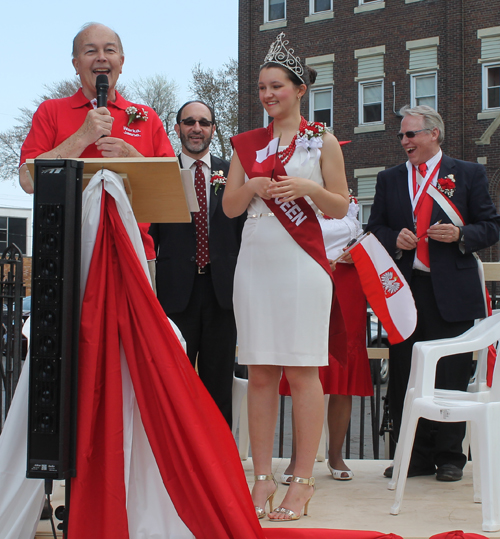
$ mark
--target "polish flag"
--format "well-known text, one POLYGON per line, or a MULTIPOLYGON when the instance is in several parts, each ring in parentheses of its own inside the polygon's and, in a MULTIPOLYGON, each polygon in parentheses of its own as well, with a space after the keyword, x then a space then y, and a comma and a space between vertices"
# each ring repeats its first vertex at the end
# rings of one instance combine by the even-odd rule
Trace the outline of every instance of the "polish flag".
POLYGON ((408 284, 394 261, 382 245, 372 233, 366 233, 353 246, 348 249, 358 272, 362 287, 368 301, 374 312, 381 322, 388 334, 388 338, 391 344, 397 344, 411 336, 415 329, 417 320, 417 314, 413 296, 408 284))
POLYGON ((262 173, 269 172, 273 170, 275 165, 277 152, 278 150, 280 137, 276 137, 265 147, 260 150, 256 151, 256 160, 253 167, 253 171, 258 173, 262 173))

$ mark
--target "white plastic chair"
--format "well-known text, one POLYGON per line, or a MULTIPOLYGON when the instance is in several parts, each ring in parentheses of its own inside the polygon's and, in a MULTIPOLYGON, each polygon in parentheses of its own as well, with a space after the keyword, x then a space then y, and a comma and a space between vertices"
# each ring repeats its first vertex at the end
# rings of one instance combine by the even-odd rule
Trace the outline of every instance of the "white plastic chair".
POLYGON ((483 531, 492 532, 500 530, 500 379, 499 368, 495 369, 491 389, 480 381, 472 387, 473 391, 438 390, 434 388, 437 362, 442 357, 458 353, 481 351, 478 355, 478 372, 484 375, 488 345, 497 343, 500 339, 500 314, 496 314, 483 320, 462 335, 454 338, 415 343, 413 348, 411 372, 403 410, 402 425, 394 461, 393 476, 387 488, 396 490, 395 500, 390 513, 396 515, 400 512, 417 423, 420 416, 438 422, 457 422, 466 421, 471 423, 471 451, 473 462, 474 501, 482 501, 483 531))
POLYGON ((249 444, 249 438, 248 415, 247 402, 248 380, 240 378, 233 376, 232 403, 232 430, 233 436, 235 436, 239 425, 238 448, 241 460, 248 460, 249 444))

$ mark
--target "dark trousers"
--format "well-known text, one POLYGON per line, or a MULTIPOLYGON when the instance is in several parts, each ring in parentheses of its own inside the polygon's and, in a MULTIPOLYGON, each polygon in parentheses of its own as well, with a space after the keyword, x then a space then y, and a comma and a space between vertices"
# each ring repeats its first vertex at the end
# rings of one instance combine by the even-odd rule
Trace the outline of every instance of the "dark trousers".
POLYGON ((225 418, 231 429, 232 423, 232 390, 236 343, 236 327, 233 310, 221 309, 216 298, 212 283, 211 274, 197 274, 189 303, 185 311, 168 315, 179 328, 186 341, 187 347, 187 354, 193 366, 197 363, 199 376, 225 418))
MULTIPOLYGON (((435 299, 430 276, 414 275, 412 277, 411 286, 417 309, 417 326, 413 335, 404 342, 390 347, 388 396, 390 413, 393 421, 395 440, 399 437, 404 400, 410 372, 412 348, 415 342, 454 337, 463 333, 471 327, 474 321, 448 322, 441 317, 435 299)), ((463 468, 467 460, 462 451, 462 443, 465 433, 465 423, 443 423, 420 419, 416 432, 410 467, 424 471, 436 465, 451 464, 463 468)), ((444 357, 438 362, 435 387, 441 389, 466 390, 470 379, 472 366, 472 354, 461 354, 444 357)))

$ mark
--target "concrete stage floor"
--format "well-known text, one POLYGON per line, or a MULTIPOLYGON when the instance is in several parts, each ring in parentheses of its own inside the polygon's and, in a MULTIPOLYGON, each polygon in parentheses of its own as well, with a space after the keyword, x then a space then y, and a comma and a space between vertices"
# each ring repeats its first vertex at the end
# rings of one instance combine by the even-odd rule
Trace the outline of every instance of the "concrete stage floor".
MULTIPOLYGON (((354 480, 346 482, 334 481, 328 471, 325 462, 315 463, 316 492, 310 503, 308 516, 286 524, 276 524, 264 519, 260 520, 262 527, 319 528, 360 530, 369 530, 396 534, 406 539, 427 539, 435 534, 456 530, 483 535, 492 539, 500 539, 500 532, 488 533, 482 531, 482 519, 481 504, 473 503, 472 468, 471 462, 467 464, 462 481, 451 483, 437 482, 433 476, 409 478, 407 482, 401 513, 397 516, 390 515, 389 511, 394 499, 394 492, 387 489, 388 480, 383 477, 383 471, 390 461, 382 460, 349 460, 348 464, 354 473, 354 480)), ((52 537, 49 521, 41 521, 36 538, 52 537)), ((288 463, 288 459, 275 458, 273 462, 277 480, 288 463)), ((253 484, 252 460, 247 460, 242 462, 249 485, 253 484)), ((64 489, 59 487, 54 491, 53 508, 61 505, 64 499, 64 489)), ((274 503, 279 503, 285 495, 286 486, 280 484, 274 503)))

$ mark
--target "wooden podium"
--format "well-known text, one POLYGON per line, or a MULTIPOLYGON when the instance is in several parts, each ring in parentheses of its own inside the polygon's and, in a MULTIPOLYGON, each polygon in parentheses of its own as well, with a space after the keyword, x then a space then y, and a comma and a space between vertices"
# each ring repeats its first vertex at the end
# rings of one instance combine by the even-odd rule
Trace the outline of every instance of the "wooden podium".
MULTIPOLYGON (((83 190, 87 186, 92 176, 100 170, 105 168, 122 176, 127 194, 130 200, 137 222, 166 223, 183 223, 191 221, 191 211, 198 211, 197 201, 191 174, 182 176, 178 159, 174 157, 150 158, 79 158, 71 160, 84 161, 84 169, 83 190)), ((35 178, 35 159, 28 159, 26 163, 32 178, 35 178)), ((36 159, 38 163, 45 159, 36 159)), ((54 158, 45 160, 54 162, 54 158)))

